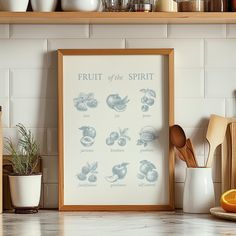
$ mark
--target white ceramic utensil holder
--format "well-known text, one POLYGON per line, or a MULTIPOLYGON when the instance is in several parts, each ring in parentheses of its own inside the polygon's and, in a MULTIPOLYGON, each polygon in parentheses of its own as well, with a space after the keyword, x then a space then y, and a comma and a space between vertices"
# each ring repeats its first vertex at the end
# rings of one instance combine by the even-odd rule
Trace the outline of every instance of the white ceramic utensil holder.
POLYGON ((187 168, 186 171, 186 177, 184 186, 183 207, 183 211, 186 213, 208 213, 210 212, 210 208, 214 207, 215 203, 215 199, 214 188, 212 177, 212 169, 210 168, 187 168))

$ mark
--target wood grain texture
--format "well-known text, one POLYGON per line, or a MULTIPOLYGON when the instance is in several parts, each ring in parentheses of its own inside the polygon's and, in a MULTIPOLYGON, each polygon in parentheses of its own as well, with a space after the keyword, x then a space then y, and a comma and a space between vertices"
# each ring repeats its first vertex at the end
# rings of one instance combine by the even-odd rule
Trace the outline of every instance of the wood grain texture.
POLYGON ((44 12, 0 12, 0 23, 3 24, 169 24, 167 23, 176 24, 221 24, 236 23, 236 13, 230 12, 179 12, 175 13, 157 12, 152 12, 148 13, 142 12, 52 12, 48 13, 44 12))
POLYGON ((66 55, 162 55, 167 57, 168 61, 168 87, 167 85, 168 93, 168 103, 169 107, 168 114, 168 121, 169 127, 174 125, 174 49, 58 49, 58 106, 59 114, 58 127, 59 133, 58 137, 59 149, 59 210, 64 211, 153 211, 174 210, 174 155, 173 146, 169 143, 169 187, 169 196, 168 205, 111 205, 85 205, 81 206, 67 205, 64 204, 64 169, 63 130, 63 56, 66 55))
POLYGON ((2 206, 3 200, 3 171, 2 167, 3 151, 3 140, 2 123, 2 112, 0 108, 0 213, 2 213, 3 205, 2 206))

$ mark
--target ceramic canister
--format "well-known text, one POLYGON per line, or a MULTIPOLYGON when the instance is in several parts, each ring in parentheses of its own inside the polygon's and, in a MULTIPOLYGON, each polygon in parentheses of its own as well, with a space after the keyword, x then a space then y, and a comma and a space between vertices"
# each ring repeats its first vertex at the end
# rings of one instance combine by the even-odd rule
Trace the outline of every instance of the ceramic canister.
POLYGON ((183 207, 183 211, 187 213, 209 213, 210 208, 214 207, 215 203, 215 199, 214 188, 212 177, 212 168, 187 168, 186 171, 186 177, 184 186, 183 207))
POLYGON ((31 2, 32 7, 33 11, 40 12, 51 12, 55 11, 58 0, 30 0, 31 2))
POLYGON ((92 11, 98 11, 101 5, 101 0, 62 0, 61 2, 61 6, 64 12, 65 11, 83 11, 87 12, 92 11))

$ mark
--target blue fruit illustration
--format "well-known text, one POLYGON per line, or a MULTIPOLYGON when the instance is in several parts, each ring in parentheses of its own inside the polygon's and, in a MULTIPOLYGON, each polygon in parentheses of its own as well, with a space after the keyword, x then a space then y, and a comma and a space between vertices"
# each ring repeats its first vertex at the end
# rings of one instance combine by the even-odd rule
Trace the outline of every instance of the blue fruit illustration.
POLYGON ((87 136, 93 138, 97 137, 96 136, 96 132, 95 128, 88 126, 83 126, 79 128, 79 129, 83 131, 83 135, 84 137, 87 136))
POLYGON ((106 144, 110 146, 114 144, 114 142, 109 136, 106 140, 106 144))
POLYGON ((110 137, 111 140, 116 141, 119 137, 120 136, 118 132, 111 132, 110 137))
POLYGON ((87 111, 89 106, 89 108, 96 108, 98 104, 97 100, 94 98, 94 94, 92 93, 87 93, 89 94, 84 93, 80 93, 79 96, 73 99, 74 105, 78 111, 87 111))
POLYGON ((156 131, 153 127, 149 126, 145 126, 147 127, 142 128, 139 134, 140 136, 140 137, 137 141, 137 145, 144 145, 145 148, 149 143, 150 143, 154 141, 154 140, 158 138, 157 132, 156 131))
POLYGON ((83 146, 88 147, 92 146, 94 144, 95 140, 89 136, 84 136, 86 137, 82 137, 80 141, 83 146))
POLYGON ((127 104, 129 101, 127 95, 126 97, 122 99, 119 95, 120 94, 112 94, 108 96, 106 101, 108 106, 112 109, 113 109, 118 112, 122 112, 126 110, 127 104))
POLYGON ((81 173, 80 172, 77 176, 79 180, 83 181, 86 180, 87 176, 85 174, 81 173))
POLYGON ((90 100, 86 102, 88 103, 86 103, 88 107, 92 108, 96 108, 98 104, 97 100, 93 99, 90 100))
POLYGON ((130 163, 125 163, 126 162, 113 166, 112 170, 112 174, 114 175, 110 176, 105 177, 105 178, 107 181, 112 183, 117 181, 121 179, 124 179, 126 175, 128 170, 127 169, 127 165, 130 163))
POLYGON ((90 168, 88 166, 84 166, 83 168, 82 166, 82 173, 86 175, 90 172, 90 168))
POLYGON ((146 104, 150 106, 154 105, 154 99, 150 98, 146 101, 146 104))
POLYGON ((156 181, 158 177, 158 173, 154 170, 150 171, 149 171, 146 176, 146 180, 150 182, 155 182, 156 181))
POLYGON ((118 143, 118 145, 123 146, 127 145, 126 144, 126 139, 124 137, 120 137, 122 138, 119 138, 118 143))
POLYGON ((149 110, 149 106, 147 105, 142 105, 141 109, 143 112, 147 112, 149 110))
POLYGON ((141 98, 141 102, 145 104, 148 100, 148 97, 146 96, 144 96, 141 98))
POLYGON ((97 180, 97 176, 93 174, 89 176, 88 181, 91 182, 96 182, 97 180))

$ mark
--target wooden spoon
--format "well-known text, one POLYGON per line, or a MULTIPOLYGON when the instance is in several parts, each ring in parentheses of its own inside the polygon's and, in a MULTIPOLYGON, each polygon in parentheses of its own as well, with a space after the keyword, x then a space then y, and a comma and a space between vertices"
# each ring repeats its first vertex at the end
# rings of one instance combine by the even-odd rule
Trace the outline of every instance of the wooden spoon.
POLYGON ((215 150, 217 146, 223 143, 225 137, 226 129, 228 124, 228 120, 227 118, 215 115, 211 115, 207 131, 206 138, 209 144, 209 151, 206 167, 212 167, 213 158, 215 150))
POLYGON ((170 138, 171 142, 181 154, 184 158, 188 167, 196 167, 195 163, 193 159, 193 154, 192 154, 190 149, 187 148, 186 141, 186 136, 182 128, 178 125, 175 125, 170 128, 170 138))
POLYGON ((194 148, 191 140, 189 139, 187 139, 186 142, 187 147, 188 147, 191 152, 192 156, 193 161, 194 159, 195 165, 197 168, 198 166, 198 165, 196 157, 194 148))

